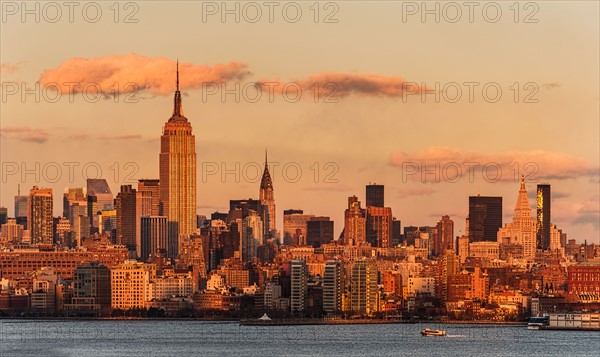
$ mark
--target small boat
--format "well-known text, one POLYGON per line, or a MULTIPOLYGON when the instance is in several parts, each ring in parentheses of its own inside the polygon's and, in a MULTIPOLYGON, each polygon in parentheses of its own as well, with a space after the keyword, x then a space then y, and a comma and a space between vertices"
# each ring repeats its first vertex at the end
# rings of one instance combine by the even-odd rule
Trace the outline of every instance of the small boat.
POLYGON ((542 328, 547 327, 549 324, 549 316, 538 316, 534 317, 531 317, 528 323, 528 329, 531 330, 538 330, 542 328))
POLYGON ((426 328, 425 328, 421 331, 421 335, 426 336, 446 336, 446 331, 444 330, 437 330, 426 328))

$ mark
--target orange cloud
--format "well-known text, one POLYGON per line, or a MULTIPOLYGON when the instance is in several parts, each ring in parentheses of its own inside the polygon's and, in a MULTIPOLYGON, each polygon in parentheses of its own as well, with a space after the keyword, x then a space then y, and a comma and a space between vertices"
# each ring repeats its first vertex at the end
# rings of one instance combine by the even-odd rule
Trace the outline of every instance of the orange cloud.
POLYGON ((0 129, 0 136, 8 137, 27 142, 40 143, 44 143, 49 139, 49 134, 45 131, 41 129, 32 128, 28 127, 5 127, 0 129))
POLYGON ((18 62, 20 63, 14 64, 4 63, 0 64, 0 74, 9 74, 16 73, 20 68, 22 64, 22 62, 18 62))
MULTIPOLYGON (((163 57, 153 58, 131 53, 123 56, 109 56, 90 58, 72 58, 64 62, 57 67, 44 71, 38 81, 43 85, 60 87, 61 94, 79 93, 85 90, 95 91, 98 87, 105 96, 109 97, 115 94, 136 92, 144 90, 157 95, 167 95, 173 93, 175 86, 175 77, 176 61, 163 57)), ((247 76, 250 72, 246 70, 246 65, 239 62, 233 62, 211 66, 180 62, 180 89, 197 89, 207 82, 225 82, 233 80, 240 80, 247 76)))
MULTIPOLYGON (((416 83, 408 81, 403 78, 394 76, 383 76, 375 74, 366 74, 335 72, 330 73, 323 73, 292 81, 304 92, 310 92, 314 95, 318 94, 320 98, 336 98, 346 97, 352 94, 357 94, 367 96, 401 97, 408 93, 420 93, 423 89, 416 83)), ((281 86, 288 83, 283 83, 279 80, 262 80, 257 83, 264 89, 271 83, 279 83, 281 86)), ((294 89, 293 86, 288 87, 291 93, 294 89)), ((276 85, 270 84, 276 88, 276 85)))
POLYGON ((448 175, 451 179, 442 176, 441 180, 450 181, 455 178, 459 167, 462 173, 461 177, 467 179, 470 173, 482 173, 482 169, 487 165, 489 177, 493 177, 495 181, 514 181, 523 173, 530 182, 545 180, 575 179, 583 176, 593 179, 600 175, 600 166, 590 163, 582 158, 570 155, 565 153, 539 150, 527 151, 512 151, 485 153, 472 152, 446 147, 431 147, 423 151, 413 153, 401 152, 391 154, 388 160, 389 164, 403 169, 407 173, 406 178, 416 181, 423 181, 423 174, 429 183, 435 181, 433 172, 437 171, 448 175))

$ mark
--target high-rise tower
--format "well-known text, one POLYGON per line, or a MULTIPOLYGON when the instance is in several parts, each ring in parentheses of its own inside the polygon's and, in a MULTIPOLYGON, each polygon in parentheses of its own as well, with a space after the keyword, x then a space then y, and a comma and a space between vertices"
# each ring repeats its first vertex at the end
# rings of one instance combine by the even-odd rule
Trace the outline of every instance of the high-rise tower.
POLYGON ((177 64, 176 88, 174 99, 174 107, 172 117, 165 123, 161 137, 160 168, 160 202, 162 209, 162 215, 167 217, 168 223, 170 252, 173 257, 177 255, 180 235, 190 235, 196 230, 196 164, 195 137, 192 133, 192 128, 190 123, 183 113, 181 94, 179 88, 179 73, 177 64))
POLYGON ((267 153, 265 150, 265 166, 261 182, 259 194, 260 202, 262 206, 263 235, 266 237, 272 237, 276 235, 276 210, 273 185, 271 177, 268 168, 268 162, 267 153))
POLYGON ((536 204, 537 212, 536 235, 537 249, 547 250, 550 249, 551 243, 550 233, 551 227, 551 189, 550 184, 538 184, 537 189, 536 204))
POLYGON ((525 178, 522 177, 518 196, 514 212, 513 222, 507 224, 497 232, 497 241, 501 244, 515 244, 523 246, 523 257, 527 259, 534 259, 536 251, 536 224, 535 220, 531 215, 531 209, 527 195, 525 184, 525 178))

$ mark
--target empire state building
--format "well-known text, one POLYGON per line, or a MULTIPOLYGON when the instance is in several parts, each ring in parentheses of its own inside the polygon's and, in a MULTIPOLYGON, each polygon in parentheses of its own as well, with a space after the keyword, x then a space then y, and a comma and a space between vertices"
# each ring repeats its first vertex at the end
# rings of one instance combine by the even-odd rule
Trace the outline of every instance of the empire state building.
POLYGON ((179 73, 177 64, 177 74, 173 113, 170 119, 164 125, 161 140, 161 149, 159 161, 160 165, 160 199, 162 215, 167 217, 168 222, 169 240, 167 252, 169 257, 177 257, 180 236, 192 234, 196 228, 196 166, 195 137, 192 133, 192 128, 190 123, 183 113, 181 95, 179 88, 179 73))

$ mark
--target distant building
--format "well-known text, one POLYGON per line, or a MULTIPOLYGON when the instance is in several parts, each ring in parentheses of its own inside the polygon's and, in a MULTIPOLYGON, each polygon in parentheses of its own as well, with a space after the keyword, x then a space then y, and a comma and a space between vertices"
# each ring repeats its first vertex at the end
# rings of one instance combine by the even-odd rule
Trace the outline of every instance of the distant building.
POLYGON ((387 248, 391 247, 393 217, 391 207, 367 206, 366 211, 366 240, 374 247, 387 248))
POLYGON ((532 259, 535 257, 536 249, 536 224, 535 220, 531 215, 531 209, 527 195, 524 176, 522 178, 520 188, 514 213, 513 223, 508 223, 501 229, 497 233, 497 242, 503 245, 517 244, 523 246, 523 258, 532 259))
POLYGON ((284 211, 283 220, 283 245, 306 245, 307 227, 307 223, 314 215, 310 214, 306 214, 301 210, 290 209, 284 211))
POLYGON ((454 223, 448 215, 444 215, 441 219, 437 224, 437 233, 435 237, 435 241, 433 242, 432 253, 433 256, 438 256, 444 253, 448 249, 454 249, 453 239, 454 235, 454 223))
POLYGON ((366 232, 366 210, 361 208, 360 202, 356 196, 348 197, 348 207, 345 211, 344 232, 343 240, 345 245, 354 246, 364 245, 367 241, 366 232))
POLYGON ((166 216, 146 216, 141 218, 141 242, 139 255, 142 260, 147 260, 151 254, 155 254, 159 252, 164 256, 170 256, 168 251, 169 247, 168 223, 166 216))
POLYGON ((6 242, 16 244, 20 244, 22 240, 23 236, 23 230, 24 230, 22 225, 16 223, 16 219, 8 219, 7 223, 2 225, 1 230, 1 235, 6 242))
POLYGON ((73 275, 73 295, 71 304, 66 309, 82 311, 80 310, 89 311, 87 310, 97 311, 111 307, 111 274, 108 267, 98 262, 88 262, 76 268, 73 275))
POLYGON ((354 262, 351 271, 351 310, 356 313, 363 315, 371 315, 376 312, 378 307, 377 304, 378 293, 377 288, 377 275, 378 275, 376 262, 374 260, 363 258, 354 262))
POLYGON ((109 211, 114 209, 113 194, 106 180, 104 179, 87 179, 87 208, 88 212, 87 216, 90 218, 90 222, 92 233, 98 232, 100 227, 99 222, 99 218, 100 212, 105 210, 109 211))
POLYGON ((551 225, 551 188, 550 184, 538 184, 537 187, 536 206, 537 210, 536 233, 536 243, 537 249, 546 250, 551 249, 551 231, 550 233, 551 225))
POLYGON ((290 307, 292 313, 303 312, 306 307, 307 285, 308 275, 308 271, 306 263, 304 260, 293 260, 291 263, 291 284, 290 307))
POLYGON ((0 226, 6 224, 8 219, 8 209, 5 207, 0 207, 0 226))
POLYGON ((309 245, 315 248, 317 248, 324 244, 332 242, 334 239, 334 222, 328 217, 324 217, 318 216, 316 217, 311 217, 307 222, 306 245, 309 245))
POLYGON ((18 195, 14 197, 14 207, 15 217, 17 224, 23 225, 24 229, 29 229, 27 224, 28 212, 28 196, 23 195, 22 197, 20 194, 20 186, 18 195))
POLYGON ((259 192, 259 198, 262 206, 261 213, 262 213, 261 217, 263 224, 263 237, 268 237, 275 238, 277 234, 276 223, 276 208, 274 194, 273 183, 268 168, 268 163, 267 154, 265 151, 265 165, 259 192))
POLYGON ((111 269, 111 302, 112 308, 125 310, 135 308, 145 308, 145 302, 150 300, 150 280, 154 278, 155 274, 155 267, 150 264, 141 263, 134 260, 126 260, 125 262, 111 269))
POLYGON ((469 236, 470 242, 487 241, 497 241, 497 232, 502 226, 503 219, 502 218, 502 197, 471 196, 469 199, 469 236))
POLYGON ((263 223, 260 216, 257 211, 250 211, 247 217, 242 220, 241 243, 242 262, 249 262, 257 257, 257 247, 263 244, 263 223))
POLYGON ((371 206, 372 207, 385 207, 384 200, 384 185, 370 184, 366 186, 366 199, 365 203, 367 207, 371 206))
POLYGON ((324 270, 323 281, 323 310, 328 313, 340 312, 342 309, 342 299, 344 291, 344 273, 342 261, 335 260, 331 260, 326 262, 324 270))
POLYGON ((131 185, 121 185, 120 190, 115 200, 116 220, 116 242, 127 247, 130 251, 135 252, 137 247, 137 242, 138 240, 136 236, 137 230, 137 210, 136 206, 137 200, 137 194, 135 189, 133 189, 131 185))
POLYGON ((31 244, 53 244, 53 200, 52 189, 48 188, 39 188, 35 185, 30 191, 28 203, 28 221, 31 239, 31 244))

